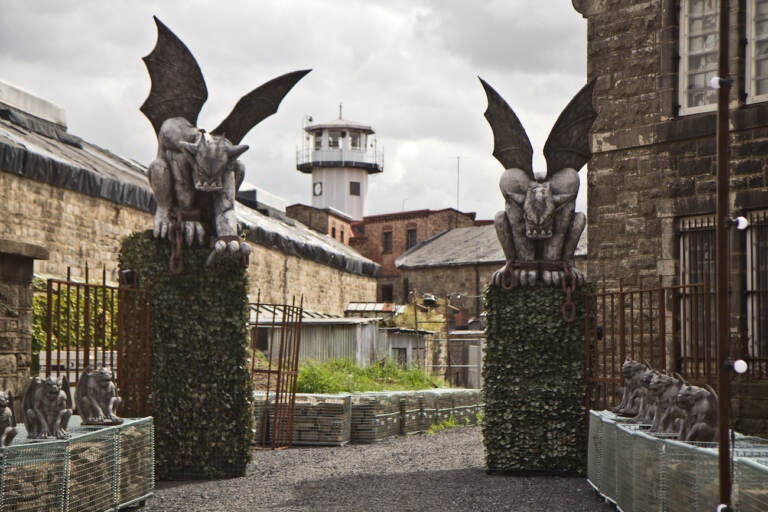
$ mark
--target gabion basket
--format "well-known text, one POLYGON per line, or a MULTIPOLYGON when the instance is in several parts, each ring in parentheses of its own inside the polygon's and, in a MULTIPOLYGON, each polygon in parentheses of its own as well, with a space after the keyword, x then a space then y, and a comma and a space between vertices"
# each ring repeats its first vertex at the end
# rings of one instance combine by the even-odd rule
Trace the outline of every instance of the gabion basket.
POLYGON ((400 400, 402 393, 364 393, 352 395, 352 409, 351 442, 356 443, 372 443, 400 434, 400 400))
POLYGON ((668 503, 674 503, 677 510, 681 512, 696 512, 704 510, 715 510, 719 502, 719 483, 717 443, 687 443, 671 440, 666 440, 664 463, 668 469, 665 473, 665 480, 666 498, 668 503))
POLYGON ((296 394, 292 437, 294 445, 334 445, 339 446, 347 444, 350 440, 351 432, 351 395, 296 394))
POLYGON ((734 504, 739 512, 760 512, 768 510, 768 457, 764 458, 739 458, 734 461, 734 474, 733 497, 734 504))
POLYGON ((151 417, 133 420, 125 420, 124 424, 118 430, 119 454, 119 469, 118 500, 119 508, 123 508, 143 501, 152 495, 155 484, 154 443, 154 424, 151 417))
POLYGON ((481 391, 478 389, 456 389, 454 392, 454 417, 458 423, 468 425, 477 423, 478 415, 481 411, 480 407, 481 397, 481 391))
POLYGON ((611 416, 601 416, 603 435, 603 450, 601 458, 601 468, 600 472, 601 486, 601 492, 610 499, 615 502, 617 494, 617 460, 616 456, 617 444, 617 424, 611 416))
POLYGON ((70 512, 97 511, 109 510, 117 504, 118 472, 119 449, 118 444, 118 428, 114 427, 86 429, 82 427, 78 430, 72 429, 72 436, 69 442, 69 453, 68 462, 69 466, 68 479, 69 483, 66 510, 70 512))
POLYGON ((424 393, 417 391, 402 393, 400 403, 400 434, 405 435, 419 433, 425 431, 424 424, 422 420, 424 409, 424 393))
POLYGON ((33 512, 40 511, 60 511, 65 509, 67 486, 68 455, 66 441, 33 441, 23 444, 26 440, 26 433, 21 424, 17 428, 19 432, 12 445, 0 450, 0 510, 5 511, 33 512))
POLYGON ((664 456, 665 448, 662 440, 646 433, 645 429, 639 429, 634 432, 633 449, 634 501, 634 511, 656 512, 663 512, 667 510, 665 500, 665 465, 664 456))
POLYGON ((591 486, 598 490, 604 486, 603 478, 604 468, 604 432, 602 418, 600 414, 595 411, 590 411, 589 417, 588 440, 587 465, 587 479, 591 486))

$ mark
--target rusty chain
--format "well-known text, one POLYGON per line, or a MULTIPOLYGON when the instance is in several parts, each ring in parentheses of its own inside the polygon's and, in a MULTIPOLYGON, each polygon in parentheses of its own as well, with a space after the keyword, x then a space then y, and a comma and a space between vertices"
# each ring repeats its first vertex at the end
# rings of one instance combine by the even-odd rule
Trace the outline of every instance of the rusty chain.
POLYGON ((177 211, 175 217, 171 222, 168 238, 171 243, 171 250, 169 267, 172 274, 177 275, 183 270, 182 247, 183 240, 182 219, 182 215, 180 211, 177 211))

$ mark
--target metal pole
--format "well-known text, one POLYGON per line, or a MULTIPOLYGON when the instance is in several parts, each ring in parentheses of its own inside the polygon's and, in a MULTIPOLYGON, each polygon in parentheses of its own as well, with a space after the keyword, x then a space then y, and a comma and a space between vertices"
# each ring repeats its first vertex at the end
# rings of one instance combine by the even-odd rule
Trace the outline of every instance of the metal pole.
POLYGON ((716 310, 718 382, 718 432, 719 454, 719 487, 721 504, 731 506, 731 485, 729 431, 729 370, 727 361, 729 356, 729 316, 728 293, 728 242, 727 231, 729 203, 729 171, 728 162, 729 112, 728 103, 731 83, 729 69, 729 0, 721 0, 719 16, 719 60, 718 75, 720 79, 717 108, 717 179, 716 204, 716 310))

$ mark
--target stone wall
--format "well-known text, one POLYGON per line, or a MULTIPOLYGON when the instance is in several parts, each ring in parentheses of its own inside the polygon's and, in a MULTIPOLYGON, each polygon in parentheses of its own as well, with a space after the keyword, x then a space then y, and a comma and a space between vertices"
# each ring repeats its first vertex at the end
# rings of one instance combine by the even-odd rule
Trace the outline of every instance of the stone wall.
POLYGON ((0 390, 12 392, 13 396, 19 397, 30 375, 32 340, 32 291, 33 259, 48 259, 48 252, 41 246, 7 240, 0 238, 0 390))
MULTIPOLYGON (((599 114, 593 128, 592 141, 593 157, 588 166, 589 277, 594 281, 604 280, 607 290, 616 290, 621 282, 625 288, 646 284, 660 275, 674 277, 680 274, 679 228, 681 219, 695 215, 714 215, 716 192, 716 115, 715 111, 680 116, 678 102, 678 24, 679 2, 672 0, 573 0, 574 7, 588 20, 588 79, 597 78, 593 102, 599 114)), ((768 103, 746 103, 743 49, 745 2, 731 2, 730 67, 734 80, 730 101, 731 136, 729 141, 730 193, 730 211, 739 214, 768 208, 768 103)), ((746 307, 741 298, 745 296, 745 234, 734 230, 731 234, 731 257, 728 265, 731 296, 731 334, 733 339, 745 339, 746 307)), ((768 417, 768 406, 744 408, 739 413, 743 419, 768 417)))
MULTIPOLYGON (((0 186, 4 199, 0 204, 0 237, 44 246, 50 253, 50 260, 35 262, 35 274, 42 277, 67 278, 67 267, 71 267, 73 280, 84 281, 86 263, 90 268, 90 278, 100 278, 103 264, 106 268, 108 282, 115 284, 117 280, 117 259, 121 240, 132 232, 146 230, 152 226, 152 215, 148 212, 0 171, 0 186)), ((343 315, 349 301, 373 301, 376 293, 375 278, 347 272, 253 243, 249 271, 249 297, 255 302, 259 289, 265 301, 284 303, 304 296, 305 309, 343 315)))

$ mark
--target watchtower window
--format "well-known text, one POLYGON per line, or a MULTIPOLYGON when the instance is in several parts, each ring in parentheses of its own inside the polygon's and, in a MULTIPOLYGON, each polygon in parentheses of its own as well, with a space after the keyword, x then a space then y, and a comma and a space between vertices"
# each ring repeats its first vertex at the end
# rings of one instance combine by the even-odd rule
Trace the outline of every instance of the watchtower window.
POLYGON ((330 131, 329 132, 329 148, 339 148, 340 146, 341 133, 338 131, 332 130, 330 131))
POLYGON ((349 191, 350 195, 356 196, 360 196, 361 193, 360 182, 352 181, 349 184, 349 191))
POLYGON ((350 135, 350 145, 351 149, 360 149, 360 133, 358 132, 351 132, 350 135))
POLYGON ((322 130, 318 130, 313 133, 314 143, 314 149, 316 150, 320 150, 322 146, 322 130))

